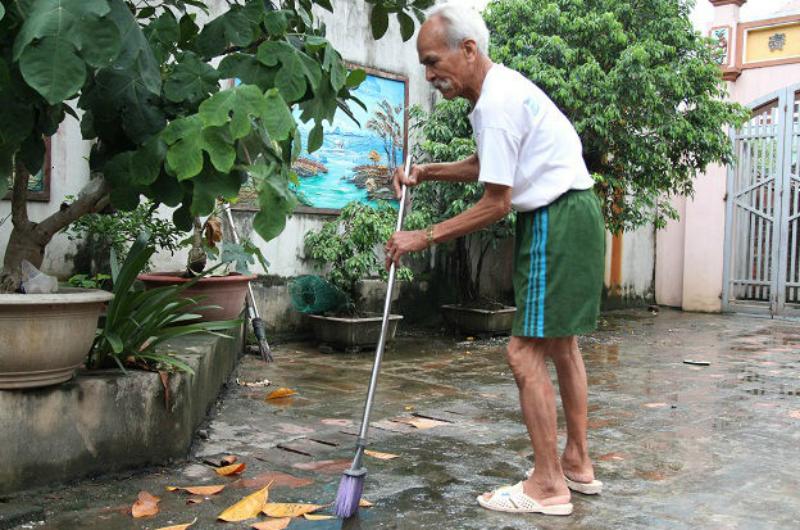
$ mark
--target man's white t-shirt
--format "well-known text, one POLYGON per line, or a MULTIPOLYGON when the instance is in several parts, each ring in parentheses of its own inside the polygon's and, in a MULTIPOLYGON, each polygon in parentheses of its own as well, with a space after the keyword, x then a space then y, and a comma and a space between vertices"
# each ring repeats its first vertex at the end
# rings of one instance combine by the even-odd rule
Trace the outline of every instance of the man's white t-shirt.
POLYGON ((518 211, 529 211, 548 205, 570 189, 590 189, 594 184, 583 159, 581 141, 571 123, 543 91, 519 73, 496 63, 489 71, 484 81, 479 99, 469 117, 473 128, 480 165, 479 181, 512 187, 512 207, 518 211))

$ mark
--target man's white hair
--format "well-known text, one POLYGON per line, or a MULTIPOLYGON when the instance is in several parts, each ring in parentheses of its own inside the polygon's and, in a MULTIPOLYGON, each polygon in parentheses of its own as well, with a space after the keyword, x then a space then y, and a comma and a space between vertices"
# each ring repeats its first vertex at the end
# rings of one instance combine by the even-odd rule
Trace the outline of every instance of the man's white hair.
POLYGON ((428 11, 428 18, 439 16, 445 23, 449 44, 453 48, 459 47, 464 40, 474 40, 479 51, 484 55, 488 55, 489 43, 489 31, 484 20, 477 10, 454 0, 435 7, 428 11))

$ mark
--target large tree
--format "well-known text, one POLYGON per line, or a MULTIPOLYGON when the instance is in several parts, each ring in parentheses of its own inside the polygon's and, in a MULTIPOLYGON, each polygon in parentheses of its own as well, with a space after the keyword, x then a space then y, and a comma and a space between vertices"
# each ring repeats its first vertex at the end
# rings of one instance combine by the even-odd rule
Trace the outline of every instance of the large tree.
POLYGON ((665 199, 674 195, 692 195, 694 180, 711 162, 728 163, 733 155, 726 128, 737 124, 747 115, 742 107, 725 101, 726 92, 710 41, 695 31, 689 18, 693 0, 496 0, 488 5, 484 15, 492 31, 492 58, 522 73, 544 90, 573 122, 583 142, 585 159, 603 197, 607 224, 615 232, 652 222, 659 227, 676 214, 665 199))
MULTIPOLYGON (((290 167, 302 148, 291 108, 299 107, 302 122, 315 121, 306 147, 312 152, 322 144, 324 120, 331 124, 336 110, 349 111, 351 92, 366 77, 362 70, 349 71, 311 12, 315 6, 332 11, 331 0, 226 0, 224 13, 211 17, 208 1, 193 0, 0 0, 0 190, 4 190, 13 172, 12 233, 5 254, 1 290, 14 290, 22 258, 39 267, 47 244, 54 234, 82 215, 111 206, 125 210, 136 208, 142 196, 176 208, 174 219, 176 226, 189 231, 194 217, 210 214, 218 197, 233 199, 248 176, 255 182, 260 210, 254 220, 254 229, 267 241, 281 232, 296 201, 288 185, 297 179, 290 167), (94 142, 89 163, 93 178, 76 200, 38 223, 29 220, 26 207, 27 175, 42 168, 45 137, 53 135, 65 119, 78 119, 83 137, 94 142), (220 80, 238 78, 243 84, 221 90, 220 80), (198 14, 207 21, 200 27, 198 14)), ((414 34, 415 21, 434 0, 364 0, 372 5, 370 20, 375 39, 387 31, 390 15, 396 16, 405 41, 414 34)), ((84 175, 68 175, 68 179, 83 179, 84 175)))

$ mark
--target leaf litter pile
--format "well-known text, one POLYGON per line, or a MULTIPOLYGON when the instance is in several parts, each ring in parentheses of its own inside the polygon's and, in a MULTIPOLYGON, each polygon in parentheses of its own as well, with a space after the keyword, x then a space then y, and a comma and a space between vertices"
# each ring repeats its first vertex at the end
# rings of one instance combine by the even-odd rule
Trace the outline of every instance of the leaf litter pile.
MULTIPOLYGON (((250 527, 257 530, 281 530, 287 528, 294 518, 302 518, 309 521, 318 521, 336 519, 333 515, 316 513, 332 505, 325 504, 270 502, 270 490, 274 481, 270 481, 267 485, 245 496, 221 512, 217 517, 217 521, 236 523, 264 516, 268 519, 254 522, 250 527)), ((187 504, 200 503, 226 489, 230 484, 186 486, 169 485, 165 488, 167 492, 189 494, 187 504)), ((132 517, 137 518, 153 517, 159 513, 160 498, 146 491, 141 491, 130 510, 132 517)), ((205 462, 213 466, 217 475, 237 478, 246 468, 245 464, 237 461, 237 457, 231 455, 223 458, 219 463, 209 461, 205 462)), ((197 522, 196 516, 192 521, 156 529, 157 530, 187 530, 197 522)), ((370 451, 372 457, 383 459, 397 458, 397 455, 370 451)), ((362 498, 358 506, 365 508, 373 506, 371 502, 362 498)))

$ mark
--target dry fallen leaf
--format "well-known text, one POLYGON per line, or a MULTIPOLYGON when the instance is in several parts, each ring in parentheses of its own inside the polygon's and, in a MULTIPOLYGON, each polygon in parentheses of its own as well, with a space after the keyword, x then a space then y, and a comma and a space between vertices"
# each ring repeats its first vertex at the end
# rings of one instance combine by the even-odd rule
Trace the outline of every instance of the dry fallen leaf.
POLYGON ((242 478, 230 484, 228 488, 245 488, 252 489, 261 488, 269 484, 273 484, 277 487, 281 487, 298 488, 313 484, 313 480, 306 478, 300 478, 284 473, 272 471, 263 473, 251 478, 242 478))
POLYGON ((317 521, 335 519, 335 517, 330 515, 320 515, 308 514, 304 514, 303 517, 308 520, 313 521, 317 521))
POLYGON ((369 450, 365 450, 364 453, 365 454, 381 460, 391 460, 399 457, 399 455, 394 454, 375 451, 369 450))
POLYGON ((651 408, 663 408, 668 406, 668 403, 658 402, 656 403, 650 403, 644 404, 644 407, 651 408))
POLYGON ((222 476, 227 476, 239 474, 243 472, 246 467, 246 463, 238 463, 226 466, 215 469, 216 473, 222 476))
POLYGON ((272 517, 299 517, 305 514, 314 512, 322 508, 324 505, 294 503, 265 503, 261 511, 266 515, 272 517))
POLYGON ((790 412, 789 416, 794 419, 799 419, 800 421, 800 410, 798 410, 796 411, 790 412))
POLYGON ((222 241, 222 225, 220 219, 212 216, 207 219, 204 225, 204 233, 206 242, 211 248, 215 248, 215 244, 222 241))
POLYGON ((266 398, 267 400, 283 398, 297 394, 297 392, 291 389, 284 387, 282 387, 275 390, 269 394, 266 398))
POLYGON ((253 524, 252 527, 257 530, 281 530, 287 528, 290 522, 291 522, 291 518, 286 517, 288 518, 274 519, 253 524))
POLYGON ((222 465, 230 465, 235 463, 238 459, 238 457, 234 455, 227 455, 221 459, 222 465))
POLYGON ((192 522, 188 523, 175 525, 166 527, 162 527, 156 530, 185 530, 197 522, 197 518, 195 518, 192 522))
POLYGON ((399 418, 393 421, 395 421, 408 424, 418 429, 423 430, 445 425, 448 425, 448 423, 442 421, 419 417, 413 417, 411 418, 399 418))
POLYGON ((181 490, 195 495, 206 496, 214 495, 222 491, 225 487, 225 485, 210 485, 208 486, 186 486, 182 487, 178 486, 168 486, 165 488, 169 491, 174 491, 181 490))
POLYGON ((147 517, 155 515, 159 512, 158 502, 159 504, 161 498, 153 496, 153 495, 146 491, 140 491, 136 500, 131 509, 132 516, 135 518, 147 517))
POLYGON ((375 505, 371 502, 367 500, 362 498, 359 502, 359 507, 366 508, 368 508, 373 506, 375 505))
POLYGON ((254 493, 245 497, 241 500, 223 511, 218 517, 218 519, 229 522, 237 522, 256 517, 260 512, 264 504, 266 503, 269 496, 269 485, 254 493))
POLYGON ((204 497, 198 496, 191 496, 187 498, 186 503, 188 505, 199 504, 204 502, 204 497))

